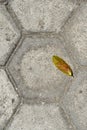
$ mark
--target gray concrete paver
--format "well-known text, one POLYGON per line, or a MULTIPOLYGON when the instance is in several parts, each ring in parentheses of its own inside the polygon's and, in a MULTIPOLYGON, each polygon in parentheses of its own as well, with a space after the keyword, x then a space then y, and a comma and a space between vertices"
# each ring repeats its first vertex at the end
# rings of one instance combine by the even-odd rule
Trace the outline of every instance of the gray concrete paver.
POLYGON ((0 0, 0 130, 87 130, 87 0, 24 0, 0 0), (55 67, 52 62, 52 57, 54 54, 59 56, 65 60, 71 67, 74 73, 74 78, 66 76, 55 67), (21 104, 20 105, 19 96, 21 100, 21 104), (17 25, 19 29, 15 26, 17 25), (20 35, 20 31, 21 32, 21 38, 20 35), (16 91, 14 88, 15 85, 16 91))
POLYGON ((68 92, 65 96, 63 100, 62 108, 63 106, 63 108, 66 112, 66 113, 70 115, 70 117, 77 128, 77 130, 86 130, 87 128, 87 70, 83 69, 85 70, 80 70, 77 77, 74 81, 70 87, 69 91, 68 92))
POLYGON ((72 16, 68 21, 64 27, 61 34, 64 37, 65 41, 65 46, 70 49, 68 49, 69 53, 72 53, 72 55, 77 63, 79 64, 80 63, 82 65, 87 65, 87 12, 86 14, 87 10, 87 1, 86 3, 82 3, 78 8, 78 9, 73 12, 72 16))
POLYGON ((16 27, 12 19, 6 9, 4 5, 0 5, 0 65, 4 65, 13 48, 14 48, 17 43, 18 40, 20 36, 20 33, 16 27))
POLYGON ((73 65, 70 60, 61 42, 57 37, 57 39, 53 38, 39 38, 37 36, 30 38, 26 38, 23 42, 21 46, 13 57, 8 67, 11 74, 12 74, 15 81, 17 85, 19 90, 23 97, 33 99, 43 100, 47 102, 51 101, 52 102, 58 102, 63 93, 66 86, 65 84, 66 84, 68 79, 72 80, 74 78, 69 77, 65 75, 57 69, 56 68, 52 62, 52 56, 55 55, 53 54, 58 55, 66 60, 72 67, 73 69, 73 65))
POLYGON ((15 108, 16 108, 17 105, 19 101, 18 96, 15 91, 13 87, 6 74, 4 70, 2 69, 0 69, 0 130, 4 130, 3 129, 5 126, 8 120, 9 120, 13 113, 15 108))
POLYGON ((9 3, 9 4, 16 15, 24 30, 29 31, 37 32, 42 31, 48 31, 53 32, 51 31, 58 32, 59 32, 61 28, 61 27, 72 11, 75 7, 75 1, 67 0, 32 0, 34 1, 28 0, 22 0, 24 1, 16 0, 11 0, 9 3))
POLYGON ((21 130, 70 130, 67 125, 64 119, 63 119, 58 106, 53 104, 39 105, 28 105, 24 104, 26 105, 22 105, 20 109, 17 114, 16 114, 12 123, 10 126, 8 126, 7 130, 18 130, 16 129, 21 130))

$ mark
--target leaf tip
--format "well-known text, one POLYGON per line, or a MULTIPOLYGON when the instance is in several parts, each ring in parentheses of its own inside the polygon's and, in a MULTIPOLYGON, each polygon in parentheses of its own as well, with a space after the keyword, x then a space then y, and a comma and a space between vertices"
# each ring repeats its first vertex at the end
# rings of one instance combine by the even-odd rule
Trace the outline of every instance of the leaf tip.
POLYGON ((74 79, 74 76, 72 70, 69 72, 69 76, 72 76, 74 79))

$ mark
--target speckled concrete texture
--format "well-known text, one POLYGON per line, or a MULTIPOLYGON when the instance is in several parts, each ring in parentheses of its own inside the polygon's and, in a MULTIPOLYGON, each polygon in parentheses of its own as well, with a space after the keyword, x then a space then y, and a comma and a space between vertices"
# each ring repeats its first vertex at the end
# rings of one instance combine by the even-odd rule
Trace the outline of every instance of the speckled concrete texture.
POLYGON ((87 0, 24 0, 0 0, 0 130, 87 130, 87 68, 87 0), (71 67, 73 71, 74 77, 67 76, 61 72, 53 65, 52 60, 52 55, 57 55, 64 59, 71 67))

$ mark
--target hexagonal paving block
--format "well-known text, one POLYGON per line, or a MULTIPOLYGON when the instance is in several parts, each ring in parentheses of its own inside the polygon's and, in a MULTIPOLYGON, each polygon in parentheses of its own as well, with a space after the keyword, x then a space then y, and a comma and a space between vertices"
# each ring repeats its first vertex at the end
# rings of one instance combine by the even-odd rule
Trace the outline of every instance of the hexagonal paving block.
POLYGON ((87 69, 85 70, 81 70, 78 74, 77 80, 76 78, 75 80, 70 87, 70 88, 67 94, 64 98, 62 107, 63 107, 66 112, 69 113, 70 116, 74 124, 76 125, 77 129, 78 130, 87 130, 87 69))
POLYGON ((71 0, 67 1, 69 0, 31 0, 33 1, 29 0, 22 0, 24 1, 16 0, 11 0, 9 3, 9 4, 15 13, 18 18, 18 19, 20 22, 24 30, 31 31, 57 31, 57 32, 59 31, 61 27, 64 23, 67 18, 68 17, 75 6, 74 0, 73 3, 71 0))
POLYGON ((72 54, 74 58, 77 62, 78 64, 80 63, 82 65, 87 65, 87 12, 86 14, 87 10, 87 2, 82 4, 81 4, 79 8, 78 9, 74 11, 73 15, 66 24, 64 28, 63 27, 62 35, 64 38, 66 42, 66 48, 67 46, 70 47, 68 50, 71 54, 72 52, 72 54))
POLYGON ((0 5, 0 65, 4 65, 5 62, 12 50, 15 46, 20 36, 20 34, 18 30, 16 29, 15 25, 12 20, 10 16, 7 11, 3 5, 0 5))
POLYGON ((67 79, 72 79, 56 69, 52 62, 52 56, 55 54, 60 56, 66 60, 69 64, 71 64, 67 55, 64 48, 63 47, 61 42, 59 39, 51 38, 39 38, 35 36, 35 37, 30 38, 26 38, 23 42, 19 49, 16 53, 11 62, 9 66, 9 70, 18 86, 19 90, 25 98, 33 98, 37 99, 38 98, 42 100, 42 99, 46 101, 48 100, 52 101, 57 99, 58 101, 60 96, 61 97, 64 90, 65 84, 67 79))
POLYGON ((2 130, 5 126, 7 122, 11 116, 14 110, 18 103, 18 96, 14 90, 12 85, 7 76, 4 70, 0 69, 0 130, 2 130))
POLYGON ((67 124, 63 118, 61 113, 60 112, 59 107, 55 105, 32 105, 30 106, 26 105, 22 105, 19 111, 15 116, 12 123, 10 125, 7 129, 8 130, 69 130, 67 126, 67 124))

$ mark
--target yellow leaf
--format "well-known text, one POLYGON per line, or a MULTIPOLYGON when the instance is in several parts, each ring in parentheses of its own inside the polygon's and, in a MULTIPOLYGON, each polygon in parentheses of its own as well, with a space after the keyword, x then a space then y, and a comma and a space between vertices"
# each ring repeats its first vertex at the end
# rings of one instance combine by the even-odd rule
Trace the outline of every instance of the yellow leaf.
POLYGON ((73 72, 71 68, 63 59, 59 57, 54 55, 52 58, 52 60, 55 66, 61 71, 66 74, 70 76, 73 76, 73 72))

